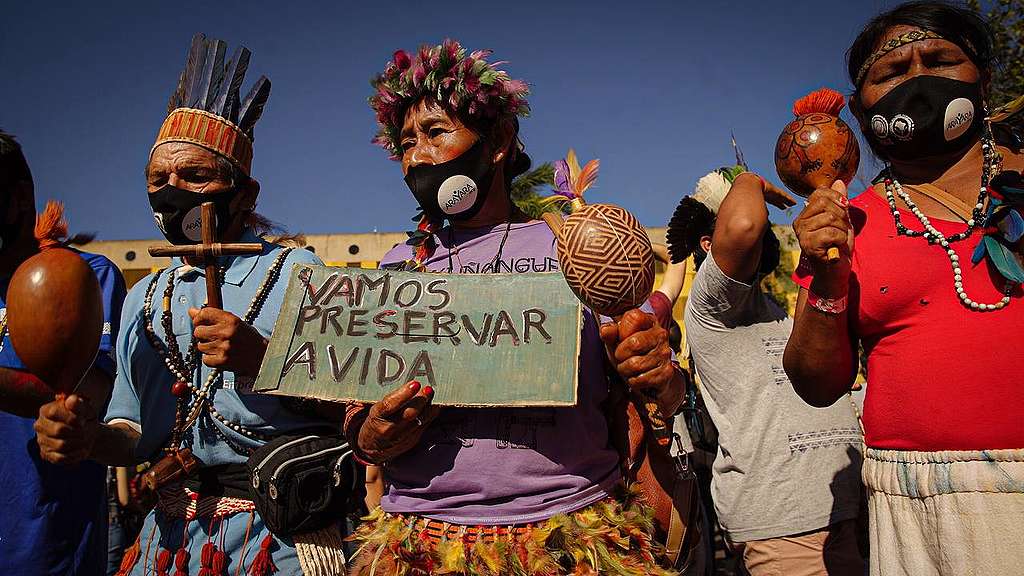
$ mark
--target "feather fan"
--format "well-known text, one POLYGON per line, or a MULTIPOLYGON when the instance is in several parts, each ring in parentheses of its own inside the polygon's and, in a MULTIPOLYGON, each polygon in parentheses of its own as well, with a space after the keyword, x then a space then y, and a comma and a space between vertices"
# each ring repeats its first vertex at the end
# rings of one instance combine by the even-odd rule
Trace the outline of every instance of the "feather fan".
POLYGON ((714 225, 715 217, 710 208, 692 196, 683 197, 675 210, 668 224, 666 234, 667 245, 671 262, 678 263, 687 259, 697 249, 701 237, 710 233, 714 225))

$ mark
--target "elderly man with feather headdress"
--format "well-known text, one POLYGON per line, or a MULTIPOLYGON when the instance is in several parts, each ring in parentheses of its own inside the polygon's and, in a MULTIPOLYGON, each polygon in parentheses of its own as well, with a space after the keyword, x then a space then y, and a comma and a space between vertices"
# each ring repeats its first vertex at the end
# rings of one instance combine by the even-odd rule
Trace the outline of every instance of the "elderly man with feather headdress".
POLYGON ((260 237, 265 221, 253 212, 260 187, 251 175, 253 129, 269 96, 270 82, 262 76, 243 100, 238 96, 251 53, 241 46, 225 64, 225 43, 196 35, 189 56, 146 167, 148 198, 159 228, 173 245, 198 243, 200 204, 214 202, 219 241, 255 243, 263 247, 259 254, 219 257, 223 310, 204 306, 207 296, 204 267, 175 257, 170 266, 141 280, 127 296, 117 346, 119 370, 104 424, 86 405, 73 410, 54 403, 44 408, 37 426, 44 458, 66 462, 88 459, 123 466, 153 461, 152 482, 139 492, 158 501, 148 516, 138 539, 125 555, 118 574, 201 575, 338 574, 344 572, 340 532, 335 524, 288 538, 272 534, 250 496, 247 460, 255 450, 290 432, 331 429, 326 420, 276 398, 245 394, 239 390, 257 374, 286 287, 280 276, 295 264, 320 263, 310 251, 284 248, 260 237))

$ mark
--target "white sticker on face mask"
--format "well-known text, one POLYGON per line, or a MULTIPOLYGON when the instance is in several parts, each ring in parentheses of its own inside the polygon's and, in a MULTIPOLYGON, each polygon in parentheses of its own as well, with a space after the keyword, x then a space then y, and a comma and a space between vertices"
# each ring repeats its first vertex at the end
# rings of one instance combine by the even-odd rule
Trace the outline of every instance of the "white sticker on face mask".
POLYGON ((475 202, 478 192, 477 186, 472 179, 464 175, 456 175, 448 178, 441 185, 438 191, 438 203, 440 208, 445 214, 452 215, 461 213, 471 208, 475 202))
POLYGON ((975 108, 972 102, 965 98, 957 98, 949 103, 945 111, 944 126, 944 135, 946 141, 951 141, 961 136, 969 129, 973 122, 975 115, 975 108))
POLYGON ((870 127, 877 138, 885 140, 889 135, 889 124, 885 117, 878 115, 874 115, 870 121, 870 127))
POLYGON ((158 228, 162 233, 166 234, 166 229, 164 225, 163 218, 163 214, 158 212, 154 212, 154 220, 158 228))
POLYGON ((913 136, 915 126, 912 118, 905 114, 897 114, 890 123, 890 134, 894 137, 900 140, 907 141, 911 140, 913 136))
POLYGON ((196 206, 187 213, 184 217, 181 224, 183 233, 190 241, 197 242, 201 241, 201 206, 196 206))

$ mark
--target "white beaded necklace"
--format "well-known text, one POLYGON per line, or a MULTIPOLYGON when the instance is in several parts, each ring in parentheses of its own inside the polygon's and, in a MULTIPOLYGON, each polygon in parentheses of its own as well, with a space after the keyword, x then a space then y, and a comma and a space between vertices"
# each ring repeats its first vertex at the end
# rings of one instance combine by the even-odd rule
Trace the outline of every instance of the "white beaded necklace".
MULTIPOLYGON (((174 362, 166 345, 160 342, 152 326, 152 301, 159 274, 156 274, 147 290, 143 308, 145 321, 145 329, 150 341, 174 376, 186 385, 194 401, 182 428, 187 429, 194 423, 204 408, 216 420, 229 429, 251 439, 265 441, 269 437, 230 420, 222 415, 214 408, 210 399, 212 387, 222 373, 220 369, 212 370, 201 387, 197 388, 192 383, 192 378, 184 371, 193 371, 199 368, 198 364, 194 366, 180 359, 174 362)), ((252 299, 242 321, 251 325, 259 314, 271 288, 275 285, 287 256, 294 249, 286 248, 278 254, 252 299)), ((168 285, 173 286, 176 270, 171 270, 168 279, 168 285)), ((194 342, 189 347, 190 353, 194 353, 194 342)), ((165 307, 169 308, 169 299, 165 298, 165 307)))
POLYGON ((981 185, 978 200, 967 223, 967 227, 964 231, 947 236, 938 231, 905 191, 893 174, 890 166, 887 170, 887 176, 884 181, 886 197, 894 220, 898 235, 925 238, 929 244, 937 244, 944 249, 951 263, 956 294, 963 305, 974 311, 992 311, 1002 309, 1008 305, 1014 284, 1007 282, 1001 299, 994 304, 980 303, 970 298, 964 290, 962 269, 959 262, 959 256, 951 244, 969 237, 978 228, 984 228, 987 218, 984 212, 985 202, 989 194, 989 182, 1000 171, 1001 157, 996 149, 989 121, 986 117, 982 145, 984 160, 981 185), (924 228, 923 232, 907 229, 902 223, 896 203, 895 196, 899 196, 924 228))

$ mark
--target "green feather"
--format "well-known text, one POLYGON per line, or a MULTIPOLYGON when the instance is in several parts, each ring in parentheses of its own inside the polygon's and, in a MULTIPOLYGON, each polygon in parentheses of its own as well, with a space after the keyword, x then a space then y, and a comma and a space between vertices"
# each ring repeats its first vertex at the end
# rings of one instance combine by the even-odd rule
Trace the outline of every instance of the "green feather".
POLYGON ((1018 283, 1024 283, 1024 270, 1019 263, 1015 254, 995 237, 986 235, 983 240, 990 260, 1002 276, 1008 280, 1018 283))

